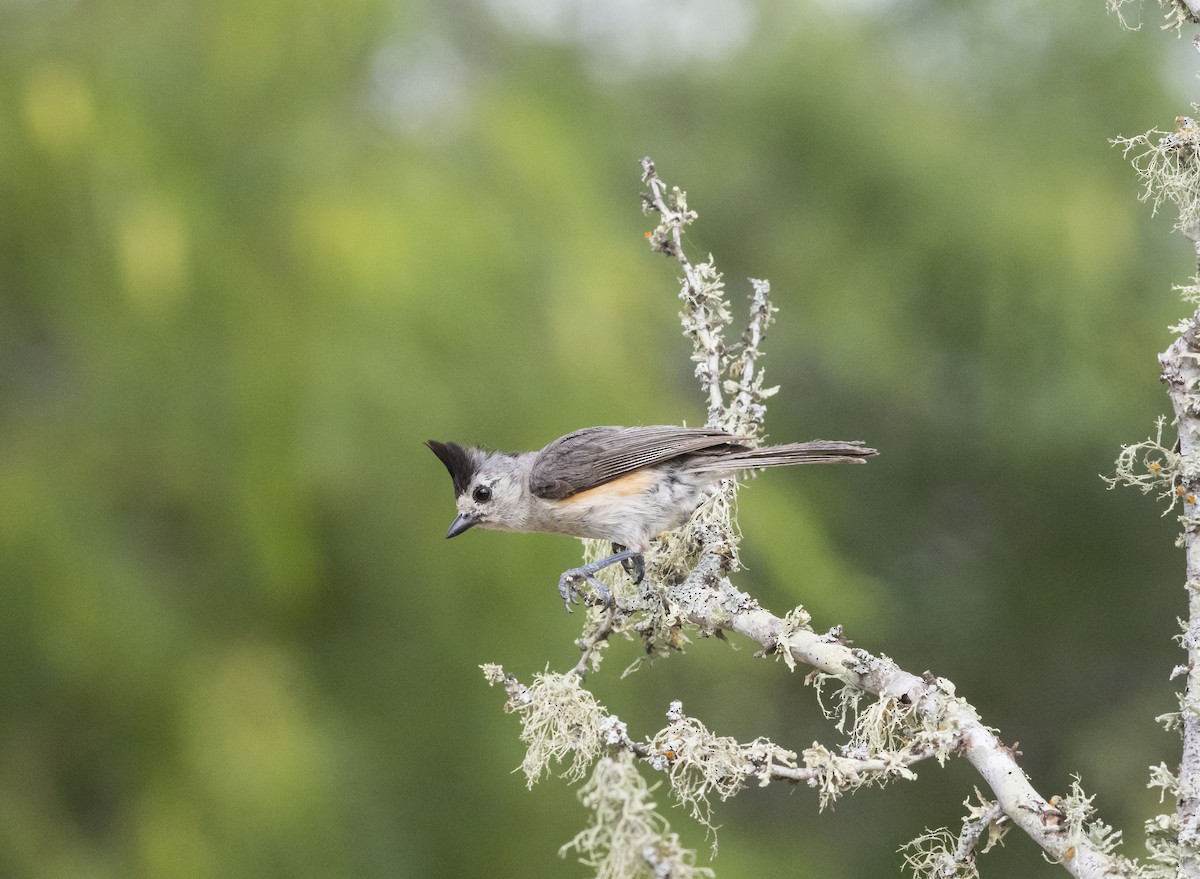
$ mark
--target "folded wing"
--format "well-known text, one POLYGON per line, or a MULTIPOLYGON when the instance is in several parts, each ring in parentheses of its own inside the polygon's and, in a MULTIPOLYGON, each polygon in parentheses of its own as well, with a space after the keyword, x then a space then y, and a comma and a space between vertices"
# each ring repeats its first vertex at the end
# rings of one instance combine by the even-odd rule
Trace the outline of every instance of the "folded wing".
POLYGON ((531 472, 530 489, 534 495, 545 499, 558 500, 594 488, 637 470, 666 462, 684 455, 707 454, 721 455, 748 449, 743 438, 712 429, 669 426, 625 427, 605 426, 584 428, 553 441, 538 453, 531 472))

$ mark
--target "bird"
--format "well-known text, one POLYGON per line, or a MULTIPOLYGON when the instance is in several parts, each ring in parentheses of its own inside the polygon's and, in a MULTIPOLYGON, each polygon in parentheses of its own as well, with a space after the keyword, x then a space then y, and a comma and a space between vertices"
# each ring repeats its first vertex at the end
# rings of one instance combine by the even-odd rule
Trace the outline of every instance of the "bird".
POLYGON ((606 540, 612 544, 613 555, 562 573, 558 590, 569 612, 580 597, 575 582, 590 581, 605 605, 611 605, 611 596, 594 574, 619 561, 637 584, 644 574, 644 556, 655 537, 683 526, 718 481, 763 468, 813 463, 862 463, 879 452, 858 441, 813 441, 756 447, 752 439, 716 429, 658 425, 633 427, 601 426, 582 428, 553 440, 540 450, 511 453, 431 440, 425 444, 444 464, 452 480, 457 512, 445 538, 457 537, 472 527, 511 532, 536 532, 606 540))

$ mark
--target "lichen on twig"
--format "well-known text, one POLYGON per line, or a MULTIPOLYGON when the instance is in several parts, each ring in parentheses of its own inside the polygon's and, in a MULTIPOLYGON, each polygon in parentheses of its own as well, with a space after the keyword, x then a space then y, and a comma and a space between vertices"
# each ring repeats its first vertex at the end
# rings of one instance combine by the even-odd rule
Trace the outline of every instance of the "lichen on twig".
MULTIPOLYGON (((1164 15, 1165 22, 1161 27, 1165 30, 1174 30, 1178 31, 1186 24, 1200 23, 1200 2, 1196 0, 1158 0, 1158 5, 1165 10, 1164 15)), ((1107 6, 1110 12, 1114 13, 1122 26, 1129 30, 1140 30, 1140 23, 1133 26, 1125 16, 1125 7, 1132 5, 1140 5, 1140 0, 1107 0, 1107 6)))
MULTIPOLYGON (((1174 131, 1166 132, 1155 129, 1135 136, 1114 138, 1112 142, 1132 164, 1144 189, 1138 199, 1150 203, 1154 214, 1165 204, 1173 204, 1177 209, 1176 229, 1194 241, 1200 236, 1200 126, 1192 116, 1178 116, 1174 131)), ((1200 112, 1200 108, 1193 104, 1193 112, 1200 112)))
POLYGON ((979 879, 976 853, 985 853, 1002 842, 1005 835, 1012 826, 1000 804, 986 798, 976 788, 975 793, 978 803, 973 804, 969 799, 963 802, 969 813, 964 817, 961 832, 956 835, 946 828, 929 830, 903 846, 899 850, 905 854, 904 866, 913 872, 914 879, 979 879), (978 845, 986 832, 987 839, 981 850, 978 845))
POLYGON ((777 392, 778 387, 763 387, 763 372, 756 365, 767 328, 777 310, 770 302, 770 283, 762 279, 748 279, 751 285, 749 317, 740 341, 729 344, 724 333, 733 320, 731 308, 726 296, 724 280, 711 255, 701 262, 693 263, 684 251, 683 236, 685 229, 699 217, 688 207, 686 193, 677 187, 667 187, 659 177, 653 161, 647 157, 642 160, 642 180, 650 189, 643 196, 643 211, 658 214, 659 223, 648 235, 652 249, 677 260, 683 272, 680 297, 684 304, 681 319, 685 335, 692 339, 695 371, 708 400, 708 426, 748 438, 759 437, 765 414, 763 401, 777 392))
POLYGON ((771 781, 777 768, 796 769, 796 754, 761 737, 744 744, 732 737, 715 735, 699 720, 684 714, 681 701, 671 702, 667 715, 670 724, 654 735, 652 741, 651 766, 668 774, 672 791, 678 802, 686 806, 695 820, 713 832, 711 796, 724 800, 738 793, 750 777, 756 777, 762 786, 771 781))
POLYGON ((1163 445, 1163 430, 1166 416, 1160 416, 1156 421, 1156 431, 1154 436, 1138 443, 1123 446, 1116 462, 1114 475, 1101 477, 1108 485, 1110 489, 1122 485, 1135 488, 1145 494, 1155 493, 1156 498, 1165 501, 1164 517, 1172 510, 1183 493, 1179 485, 1181 458, 1178 452, 1163 445))
POLYGON ((712 869, 696 866, 694 852, 682 846, 678 834, 672 832, 666 819, 660 814, 651 798, 653 792, 636 768, 631 753, 621 752, 597 761, 588 782, 579 790, 580 802, 592 813, 589 825, 559 850, 562 857, 574 851, 581 863, 595 870, 596 879, 636 879, 643 876, 655 879, 694 879, 714 876, 712 869))

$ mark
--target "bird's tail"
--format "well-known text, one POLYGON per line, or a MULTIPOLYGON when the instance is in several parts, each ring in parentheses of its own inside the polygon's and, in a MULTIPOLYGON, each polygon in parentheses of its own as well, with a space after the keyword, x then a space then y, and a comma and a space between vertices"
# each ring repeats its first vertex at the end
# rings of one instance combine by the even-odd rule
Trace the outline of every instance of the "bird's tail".
POLYGON ((814 463, 864 463, 867 458, 877 455, 877 450, 866 447, 859 441, 816 441, 778 445, 732 452, 709 458, 697 456, 689 462, 687 469, 694 472, 717 472, 814 463))

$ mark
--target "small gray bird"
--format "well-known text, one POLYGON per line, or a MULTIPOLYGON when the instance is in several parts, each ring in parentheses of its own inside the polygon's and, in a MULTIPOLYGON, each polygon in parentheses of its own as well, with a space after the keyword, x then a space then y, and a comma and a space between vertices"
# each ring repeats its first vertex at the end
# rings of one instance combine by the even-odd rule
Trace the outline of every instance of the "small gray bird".
POLYGON ((607 590, 594 575, 603 568, 620 561, 637 583, 644 570, 643 557, 654 537, 683 525, 715 483, 745 470, 809 463, 861 463, 878 452, 857 442, 817 441, 753 448, 749 439, 712 429, 669 426, 626 427, 606 426, 581 429, 553 441, 539 451, 516 453, 497 452, 430 440, 427 445, 446 467, 452 479, 458 513, 445 537, 456 537, 475 525, 494 530, 549 533, 611 541, 614 555, 562 573, 558 589, 568 608, 579 598, 574 582, 585 579, 594 585, 605 604, 612 602, 607 590))

